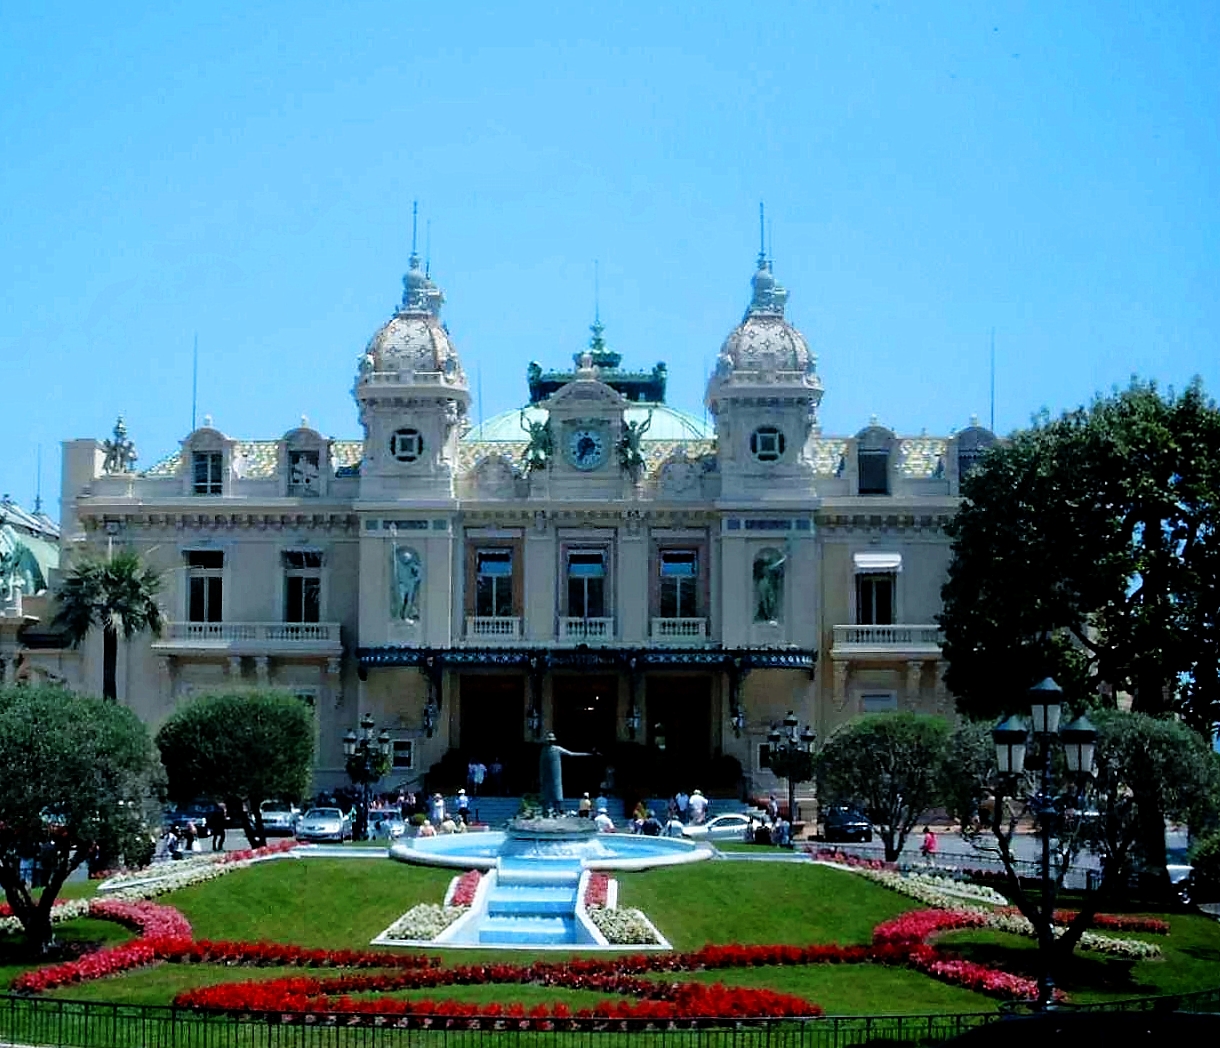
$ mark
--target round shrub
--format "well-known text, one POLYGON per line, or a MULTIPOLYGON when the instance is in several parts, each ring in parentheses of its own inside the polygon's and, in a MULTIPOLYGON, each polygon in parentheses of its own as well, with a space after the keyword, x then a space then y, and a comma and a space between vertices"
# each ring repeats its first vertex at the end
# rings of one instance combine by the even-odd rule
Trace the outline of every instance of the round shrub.
POLYGON ((1192 895, 1195 901, 1213 901, 1220 900, 1220 831, 1214 831, 1197 843, 1192 851, 1191 860, 1194 868, 1192 875, 1192 895))

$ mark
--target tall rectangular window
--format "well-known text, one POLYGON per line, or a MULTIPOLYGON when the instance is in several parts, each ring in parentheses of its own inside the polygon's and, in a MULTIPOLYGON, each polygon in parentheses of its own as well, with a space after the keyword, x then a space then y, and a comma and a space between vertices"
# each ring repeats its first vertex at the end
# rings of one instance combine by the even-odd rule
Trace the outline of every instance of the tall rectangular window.
POLYGON ((224 552, 213 550, 198 550, 186 552, 187 572, 187 620, 193 622, 222 622, 222 590, 224 559, 224 552))
POLYGON ((857 624, 864 625, 891 625, 894 621, 894 598, 895 576, 888 574, 856 574, 857 624))
POLYGON ((284 551, 283 558, 285 577, 285 601, 284 622, 315 623, 320 621, 322 553, 318 551, 284 551))
POLYGON ((662 550, 660 554, 660 618, 691 618, 697 616, 698 557, 696 550, 662 550))
POLYGON ((223 453, 218 451, 211 452, 194 452, 192 457, 193 479, 193 493, 197 495, 221 495, 223 491, 223 453))
POLYGON ((317 496, 320 492, 320 458, 318 450, 294 450, 289 452, 289 471, 288 492, 289 496, 317 496))
POLYGON ((476 551, 476 571, 475 614, 481 617, 509 617, 513 615, 512 585, 513 564, 512 559, 512 550, 507 547, 476 551))
POLYGON ((889 454, 887 450, 860 450, 857 455, 858 463, 859 481, 858 494, 863 495, 885 495, 889 493, 888 476, 888 468, 889 454))
POLYGON ((568 554, 568 616, 584 618, 605 618, 605 591, 606 559, 604 551, 573 551, 568 554))

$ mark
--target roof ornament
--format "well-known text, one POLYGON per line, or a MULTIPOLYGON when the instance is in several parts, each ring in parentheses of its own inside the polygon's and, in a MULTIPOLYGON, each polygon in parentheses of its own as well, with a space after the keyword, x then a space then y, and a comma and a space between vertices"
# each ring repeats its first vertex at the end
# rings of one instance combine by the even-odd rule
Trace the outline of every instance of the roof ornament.
POLYGON ((127 431, 123 417, 119 415, 116 421, 112 438, 102 442, 105 455, 103 463, 103 472, 107 474, 131 473, 131 468, 138 457, 134 444, 127 436, 127 431))
POLYGON ((757 269, 751 281, 753 291, 751 303, 746 312, 744 320, 755 315, 783 317, 788 292, 775 281, 772 271, 772 265, 767 255, 766 246, 766 223, 764 205, 760 201, 759 210, 760 250, 756 261, 757 269))
POLYGON ((417 249, 418 219, 418 202, 414 200, 412 208, 412 240, 408 271, 403 278, 403 294, 401 303, 397 310, 398 314, 415 313, 423 313, 438 316, 444 300, 443 293, 431 281, 426 270, 421 267, 421 259, 417 249))

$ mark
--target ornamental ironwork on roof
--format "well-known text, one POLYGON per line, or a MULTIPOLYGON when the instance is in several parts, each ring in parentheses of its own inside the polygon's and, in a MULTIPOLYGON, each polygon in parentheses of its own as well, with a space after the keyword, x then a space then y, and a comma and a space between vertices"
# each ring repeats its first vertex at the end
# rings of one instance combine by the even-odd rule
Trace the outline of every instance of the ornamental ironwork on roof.
POLYGON ((531 362, 527 369, 530 405, 537 405, 574 380, 587 359, 597 371, 598 380, 609 386, 631 402, 664 404, 667 376, 667 365, 660 361, 649 371, 629 371, 621 369, 621 354, 607 347, 604 338, 604 327, 598 319, 590 328, 592 332, 588 348, 573 354, 574 369, 570 371, 556 370, 544 371, 538 362, 531 362))

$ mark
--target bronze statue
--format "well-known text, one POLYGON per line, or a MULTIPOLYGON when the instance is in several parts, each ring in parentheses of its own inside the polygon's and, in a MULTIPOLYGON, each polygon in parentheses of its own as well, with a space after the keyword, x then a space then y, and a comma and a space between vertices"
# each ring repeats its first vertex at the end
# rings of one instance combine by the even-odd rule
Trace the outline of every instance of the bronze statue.
POLYGON ((644 459, 641 449, 641 439, 650 427, 652 418, 651 408, 644 422, 630 422, 626 423, 619 441, 619 454, 622 467, 634 476, 644 467, 644 459))
POLYGON ((110 474, 130 472, 132 467, 138 456, 133 442, 128 438, 124 420, 121 415, 117 418, 113 433, 113 438, 103 441, 105 456, 103 464, 103 472, 110 474))
POLYGON ((527 472, 542 469, 546 467, 553 453, 553 437, 549 419, 544 421, 528 420, 524 408, 520 414, 520 428, 529 435, 529 442, 525 452, 524 466, 527 472))
POLYGON ((548 732, 541 750, 539 760, 539 774, 543 813, 548 816, 558 816, 563 815, 562 757, 587 757, 595 754, 569 751, 557 744, 554 732, 548 732))

